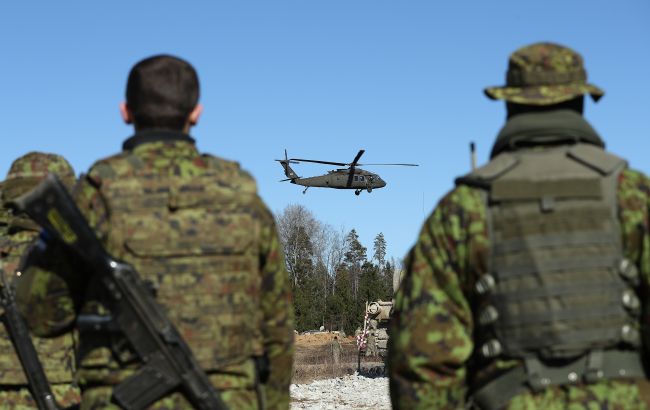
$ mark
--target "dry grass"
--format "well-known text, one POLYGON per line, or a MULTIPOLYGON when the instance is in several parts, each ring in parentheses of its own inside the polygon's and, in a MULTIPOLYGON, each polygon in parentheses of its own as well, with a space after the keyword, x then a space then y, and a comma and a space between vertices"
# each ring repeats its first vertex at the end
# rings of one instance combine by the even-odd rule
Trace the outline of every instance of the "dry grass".
MULTIPOLYGON (((357 349, 352 338, 341 340, 342 351, 339 364, 334 363, 330 341, 326 339, 320 343, 316 343, 311 339, 307 341, 298 339, 296 341, 296 350, 292 383, 299 384, 308 383, 315 380, 328 379, 340 377, 354 373, 357 369, 357 349)), ((365 368, 381 366, 381 359, 377 358, 362 358, 362 366, 365 368)))

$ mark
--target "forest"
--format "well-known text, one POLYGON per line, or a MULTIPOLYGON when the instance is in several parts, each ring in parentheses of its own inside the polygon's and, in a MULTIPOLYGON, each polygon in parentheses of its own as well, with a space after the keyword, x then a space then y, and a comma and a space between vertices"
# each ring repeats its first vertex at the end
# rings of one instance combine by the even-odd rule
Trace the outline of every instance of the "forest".
POLYGON ((357 230, 336 229, 316 219, 312 212, 303 205, 288 205, 277 217, 278 229, 285 255, 286 264, 292 284, 294 299, 296 330, 300 332, 317 329, 323 326, 328 330, 343 330, 350 335, 362 324, 366 301, 380 300, 391 300, 393 289, 393 273, 401 268, 400 263, 387 256, 387 241, 382 232, 377 233, 373 242, 371 253, 361 244, 357 230))

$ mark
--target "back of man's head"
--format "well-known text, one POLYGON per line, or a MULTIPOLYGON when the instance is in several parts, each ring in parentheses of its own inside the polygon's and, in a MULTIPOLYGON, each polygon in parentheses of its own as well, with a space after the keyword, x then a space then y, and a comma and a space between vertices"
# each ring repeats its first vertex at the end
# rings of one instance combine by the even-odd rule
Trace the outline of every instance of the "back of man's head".
POLYGON ((133 118, 133 122, 137 130, 154 129, 161 129, 182 130, 187 123, 189 115, 196 106, 199 98, 199 83, 198 76, 194 68, 187 62, 179 58, 168 55, 157 55, 145 59, 137 63, 131 70, 129 74, 126 91, 126 100, 127 106, 133 118))

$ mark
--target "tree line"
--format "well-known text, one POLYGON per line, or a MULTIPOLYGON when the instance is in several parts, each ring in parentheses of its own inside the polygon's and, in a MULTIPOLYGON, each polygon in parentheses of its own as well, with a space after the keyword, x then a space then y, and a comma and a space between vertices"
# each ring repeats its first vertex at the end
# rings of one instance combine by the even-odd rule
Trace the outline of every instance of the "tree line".
POLYGON ((296 330, 301 331, 319 329, 321 325, 330 330, 343 330, 350 335, 362 322, 366 301, 380 300, 391 300, 393 289, 393 271, 400 268, 394 259, 387 260, 387 240, 381 232, 376 235, 370 257, 367 248, 362 245, 355 229, 348 231, 342 229, 338 230, 316 219, 312 212, 301 205, 288 205, 277 217, 279 234, 284 249, 287 269, 291 279, 294 296, 296 330))

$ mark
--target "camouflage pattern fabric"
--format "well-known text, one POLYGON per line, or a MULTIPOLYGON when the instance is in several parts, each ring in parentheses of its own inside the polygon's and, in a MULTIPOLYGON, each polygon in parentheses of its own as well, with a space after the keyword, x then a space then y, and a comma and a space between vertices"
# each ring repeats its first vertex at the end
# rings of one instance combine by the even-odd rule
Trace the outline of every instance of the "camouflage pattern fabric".
POLYGON ((75 174, 73 169, 69 163, 62 157, 56 154, 37 152, 30 152, 15 160, 11 165, 5 181, 2 182, 3 202, 17 197, 34 187, 49 173, 56 173, 65 184, 71 187, 74 183, 75 179, 75 174))
MULTIPOLYGON (((3 410, 36 410, 38 408, 31 395, 28 388, 24 387, 10 386, 0 386, 0 401, 3 410)), ((79 389, 69 384, 51 384, 52 391, 56 398, 59 405, 63 408, 74 408, 80 403, 80 396, 79 389)))
MULTIPOLYGON (((388 362, 390 377, 391 400, 395 409, 454 409, 463 408, 468 390, 466 382, 470 373, 474 377, 488 377, 519 364, 515 361, 496 360, 486 369, 472 369, 469 360, 474 348, 472 336, 474 328, 471 297, 477 278, 486 272, 489 247, 484 200, 479 190, 461 185, 445 196, 424 224, 416 244, 407 256, 405 275, 395 299, 395 312, 391 323, 388 362)), ((611 380, 589 385, 575 385, 549 388, 539 393, 526 393, 513 398, 507 410, 576 409, 650 409, 650 382, 643 380, 619 381, 611 380)), ((618 191, 618 201, 625 257, 638 263, 642 281, 641 289, 647 289, 650 281, 650 180, 639 172, 627 169, 620 175, 618 191)))
MULTIPOLYGON (((121 408, 111 401, 112 388, 108 387, 98 387, 84 390, 82 404, 80 410, 118 410, 121 408)), ((257 396, 254 390, 248 389, 228 389, 220 392, 221 397, 230 409, 240 409, 244 410, 257 408, 257 396)), ((148 410, 189 410, 194 409, 181 393, 174 393, 148 407, 148 410)))
MULTIPOLYGON (((254 180, 235 163, 198 153, 193 143, 185 140, 161 140, 139 144, 133 149, 97 162, 76 188, 77 203, 113 255, 133 264, 154 290, 158 301, 163 305, 227 404, 233 408, 258 408, 258 401, 264 399, 269 408, 288 408, 293 348, 293 313, 290 286, 273 217, 257 194, 254 180), (268 354, 271 370, 270 381, 256 389, 256 372, 252 355, 268 354)), ((66 272, 81 272, 70 258, 62 258, 55 246, 49 246, 39 263, 32 266, 21 278, 17 296, 35 330, 46 334, 70 324, 76 316, 75 305, 83 313, 108 314, 99 295, 85 294, 86 284, 81 276, 66 277, 66 272), (53 267, 57 263, 67 264, 70 268, 53 267), (46 291, 61 286, 56 293, 46 291)), ((110 387, 132 374, 140 365, 119 335, 83 335, 80 342, 79 382, 83 391, 83 408, 104 408, 110 396, 110 387)), ((153 408, 190 408, 184 398, 176 393, 156 403, 153 408)), ((90 282, 88 289, 97 288, 90 282)))
POLYGON ((492 99, 500 99, 520 104, 535 105, 550 105, 569 100, 586 93, 590 94, 596 102, 605 94, 603 90, 586 82, 587 76, 581 55, 567 47, 551 43, 536 43, 519 49, 510 56, 507 74, 506 86, 500 87, 488 87, 484 91, 487 96, 492 99))
MULTIPOLYGON (((18 268, 23 254, 38 234, 37 228, 23 215, 15 215, 6 207, 6 203, 32 188, 50 172, 58 173, 69 187, 74 183, 74 171, 67 161, 58 155, 38 152, 31 152, 13 161, 6 179, 1 185, 3 206, 1 210, 3 216, 0 222, 0 265, 11 283, 19 275, 18 268)), ((72 332, 64 335, 51 338, 32 338, 39 357, 58 402, 66 407, 79 402, 80 390, 72 384, 74 369, 74 340, 72 332)), ((0 326, 0 402, 3 408, 36 408, 26 385, 27 381, 18 358, 4 326, 0 326)))

